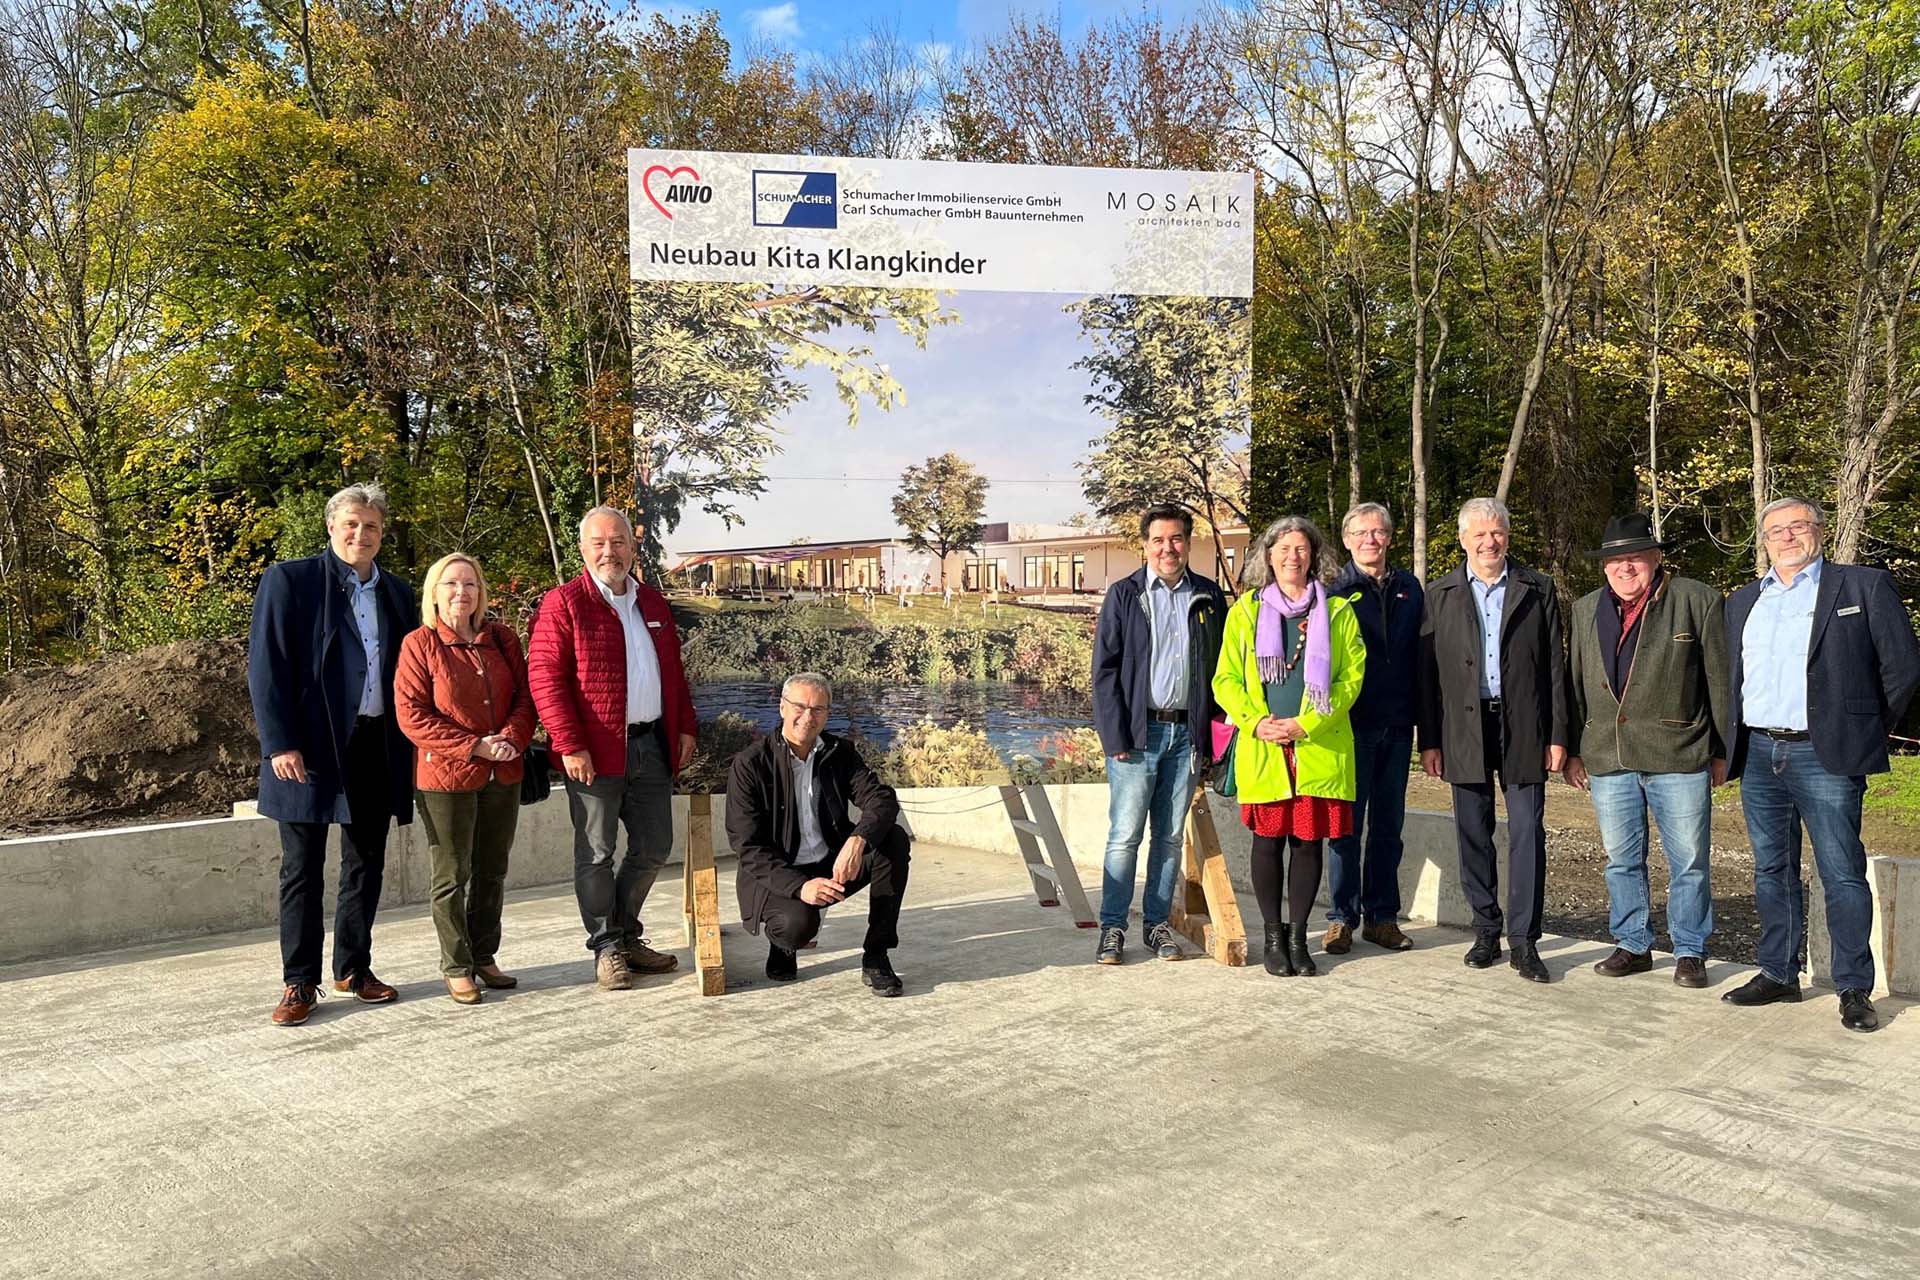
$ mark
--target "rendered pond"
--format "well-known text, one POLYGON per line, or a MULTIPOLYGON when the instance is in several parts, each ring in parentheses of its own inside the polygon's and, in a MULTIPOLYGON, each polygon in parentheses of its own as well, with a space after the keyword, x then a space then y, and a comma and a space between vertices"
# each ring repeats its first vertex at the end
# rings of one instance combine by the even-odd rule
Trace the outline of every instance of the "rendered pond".
MULTIPOLYGON (((927 717, 944 726, 962 720, 983 731, 1001 754, 1040 754, 1039 745, 1047 736, 1092 725, 1091 696, 1066 690, 1011 683, 992 682, 937 685, 836 685, 828 729, 843 734, 851 723, 865 737, 889 747, 899 732, 927 717)), ((777 683, 742 681, 699 684, 692 690, 697 713, 703 721, 728 711, 743 716, 763 731, 771 732, 778 726, 777 683)))

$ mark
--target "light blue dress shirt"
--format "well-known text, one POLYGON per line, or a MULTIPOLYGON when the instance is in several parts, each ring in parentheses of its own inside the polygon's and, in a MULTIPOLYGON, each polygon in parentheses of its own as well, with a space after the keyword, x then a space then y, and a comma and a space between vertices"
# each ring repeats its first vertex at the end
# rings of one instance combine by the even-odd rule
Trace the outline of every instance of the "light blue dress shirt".
POLYGON ((381 684, 382 673, 380 627, 377 588, 380 578, 380 572, 376 564, 369 578, 363 584, 349 566, 345 568, 345 579, 350 595, 352 611, 365 654, 366 674, 357 714, 361 716, 376 716, 384 714, 385 707, 381 684))
POLYGON ((1189 654, 1189 628, 1187 624, 1193 593, 1190 577, 1184 571, 1177 586, 1171 587, 1149 570, 1145 598, 1152 637, 1149 699, 1151 708, 1158 710, 1183 710, 1187 707, 1189 654))
POLYGON ((1502 616, 1511 567, 1503 565, 1502 573, 1492 585, 1486 584, 1469 569, 1466 574, 1472 590, 1481 626, 1483 645, 1480 681, 1480 694, 1483 699, 1501 698, 1500 652, 1502 616))
POLYGON ((1773 568, 1763 577, 1761 591, 1749 615, 1742 636, 1742 721, 1751 726, 1805 731, 1808 727, 1807 698, 1808 652, 1824 557, 1816 557, 1789 585, 1783 584, 1773 568))

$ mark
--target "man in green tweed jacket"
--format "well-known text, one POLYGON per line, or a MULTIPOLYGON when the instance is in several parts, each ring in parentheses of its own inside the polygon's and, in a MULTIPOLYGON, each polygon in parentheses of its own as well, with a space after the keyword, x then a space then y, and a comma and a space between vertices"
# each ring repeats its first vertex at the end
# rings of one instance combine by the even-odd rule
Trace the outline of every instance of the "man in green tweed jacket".
POLYGON ((1728 754, 1728 668, 1721 593, 1705 583, 1679 576, 1666 564, 1647 515, 1635 513, 1609 520, 1600 548, 1588 554, 1601 560, 1607 584, 1575 602, 1569 627, 1571 706, 1566 781, 1589 790, 1608 857, 1607 876, 1615 951, 1594 967, 1603 976, 1622 977, 1652 969, 1648 858, 1648 810, 1657 822, 1669 866, 1668 923, 1677 960, 1673 981, 1685 987, 1706 987, 1704 959, 1712 925, 1709 853, 1711 790, 1726 781, 1728 754))

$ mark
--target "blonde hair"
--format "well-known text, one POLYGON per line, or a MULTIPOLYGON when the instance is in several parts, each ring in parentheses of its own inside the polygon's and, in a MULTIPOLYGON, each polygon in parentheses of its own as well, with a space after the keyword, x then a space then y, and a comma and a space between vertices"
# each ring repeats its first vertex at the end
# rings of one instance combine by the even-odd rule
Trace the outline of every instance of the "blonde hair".
POLYGON ((421 613, 423 624, 430 628, 435 627, 441 619, 437 598, 437 587, 448 569, 456 563, 464 563, 472 568, 478 584, 478 600, 472 617, 476 629, 485 621, 488 604, 488 591, 483 571, 475 558, 465 552, 452 552, 435 561, 427 570, 421 596, 421 613))

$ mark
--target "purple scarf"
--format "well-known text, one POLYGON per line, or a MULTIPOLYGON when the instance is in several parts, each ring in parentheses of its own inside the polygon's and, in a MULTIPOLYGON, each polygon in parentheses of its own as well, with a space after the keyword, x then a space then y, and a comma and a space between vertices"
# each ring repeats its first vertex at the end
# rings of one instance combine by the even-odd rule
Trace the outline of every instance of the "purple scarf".
POLYGON ((1284 677, 1283 663, 1286 656, 1285 632, 1281 617, 1296 618, 1306 614, 1306 642, 1303 660, 1307 701, 1322 716, 1330 713, 1330 630, 1325 593, 1319 581, 1313 581, 1299 601, 1290 601, 1274 582, 1260 591, 1255 640, 1256 667, 1264 683, 1279 683, 1284 677))

